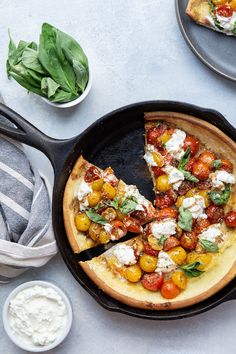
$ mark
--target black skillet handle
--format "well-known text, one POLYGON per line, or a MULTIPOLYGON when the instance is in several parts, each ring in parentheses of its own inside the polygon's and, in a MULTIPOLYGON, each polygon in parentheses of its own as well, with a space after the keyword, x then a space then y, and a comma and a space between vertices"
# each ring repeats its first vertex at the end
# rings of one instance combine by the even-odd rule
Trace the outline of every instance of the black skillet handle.
POLYGON ((62 163, 74 144, 74 138, 70 139, 60 140, 49 137, 39 130, 34 126, 28 122, 22 117, 17 113, 5 105, 0 102, 0 116, 2 116, 14 124, 17 128, 0 123, 0 133, 16 140, 20 142, 33 147, 39 150, 45 154, 49 159, 53 167, 55 173, 59 172, 62 163))

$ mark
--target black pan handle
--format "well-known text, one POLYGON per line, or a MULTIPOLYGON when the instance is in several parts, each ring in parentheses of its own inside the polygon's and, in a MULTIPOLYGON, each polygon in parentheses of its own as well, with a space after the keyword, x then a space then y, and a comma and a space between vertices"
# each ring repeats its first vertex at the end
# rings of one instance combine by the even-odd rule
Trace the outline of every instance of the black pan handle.
POLYGON ((10 138, 12 138, 20 142, 33 147, 39 150, 45 154, 49 159, 53 167, 55 173, 59 172, 62 162, 64 162, 67 155, 72 148, 75 143, 76 138, 68 139, 61 140, 52 138, 43 133, 17 113, 5 105, 0 102, 0 116, 2 116, 14 124, 17 128, 0 123, 0 132, 10 138))

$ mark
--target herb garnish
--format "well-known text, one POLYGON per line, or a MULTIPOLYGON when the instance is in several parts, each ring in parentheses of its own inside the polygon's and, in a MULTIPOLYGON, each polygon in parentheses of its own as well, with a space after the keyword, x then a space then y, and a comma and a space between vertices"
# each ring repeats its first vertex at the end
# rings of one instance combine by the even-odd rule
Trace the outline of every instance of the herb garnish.
POLYGON ((209 195, 212 202, 217 205, 221 205, 226 204, 229 199, 230 195, 230 186, 231 185, 227 184, 223 192, 213 191, 209 192, 209 195))
POLYGON ((205 239, 199 238, 200 243, 203 248, 207 251, 211 253, 215 253, 218 252, 219 249, 217 244, 216 243, 205 239))
POLYGON ((165 241, 168 237, 164 235, 162 235, 158 242, 158 245, 161 246, 163 245, 165 241))
POLYGON ((178 224, 180 228, 186 231, 190 232, 192 229, 192 216, 191 212, 187 209, 185 209, 182 207, 179 208, 178 224))
POLYGON ((189 145, 187 148, 187 149, 184 154, 180 160, 178 167, 178 168, 183 174, 185 179, 192 182, 199 182, 199 180, 188 171, 185 171, 185 167, 189 161, 190 160, 191 150, 189 145))
POLYGON ((85 212, 89 219, 96 223, 104 225, 108 223, 108 222, 104 217, 97 213, 92 209, 86 209, 85 212))
POLYGON ((201 274, 205 272, 198 269, 198 268, 201 264, 202 263, 197 261, 195 262, 194 262, 190 264, 185 265, 180 267, 184 272, 187 277, 197 277, 201 275, 201 274))
POLYGON ((212 166, 216 169, 214 170, 218 170, 220 168, 222 163, 220 159, 216 160, 215 159, 212 163, 212 166))

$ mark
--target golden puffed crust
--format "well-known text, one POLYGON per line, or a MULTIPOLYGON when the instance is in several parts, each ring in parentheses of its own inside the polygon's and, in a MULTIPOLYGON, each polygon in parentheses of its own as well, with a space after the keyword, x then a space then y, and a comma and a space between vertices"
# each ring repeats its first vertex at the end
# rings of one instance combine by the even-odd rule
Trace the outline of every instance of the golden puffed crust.
MULTIPOLYGON (((228 284, 236 275, 236 233, 235 229, 229 229, 223 226, 228 240, 224 247, 219 254, 214 255, 212 265, 206 272, 199 277, 189 279, 187 288, 176 298, 171 300, 164 299, 159 292, 152 292, 147 290, 139 283, 131 283, 116 275, 108 268, 104 258, 106 254, 98 257, 86 262, 80 262, 81 267, 97 286, 110 296, 121 302, 133 307, 154 310, 169 310, 187 307, 204 300, 211 296, 228 284)), ((236 175, 236 144, 228 137, 216 127, 204 121, 189 115, 173 112, 152 112, 145 114, 145 118, 146 124, 158 121, 158 120, 165 121, 197 137, 206 147, 214 152, 221 158, 230 158, 234 166, 234 170, 233 174, 236 175)), ((230 199, 225 208, 226 212, 236 206, 236 187, 233 185, 230 199)))
POLYGON ((209 20, 210 15, 211 16, 210 12, 210 8, 208 0, 190 0, 188 3, 186 10, 186 14, 190 16, 194 21, 204 26, 214 29, 214 28, 209 20))

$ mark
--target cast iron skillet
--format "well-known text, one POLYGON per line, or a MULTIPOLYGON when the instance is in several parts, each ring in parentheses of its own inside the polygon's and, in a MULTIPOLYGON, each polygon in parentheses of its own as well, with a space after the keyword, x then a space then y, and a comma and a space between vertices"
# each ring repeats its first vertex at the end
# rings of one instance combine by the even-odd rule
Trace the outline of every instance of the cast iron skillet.
POLYGON ((89 258, 94 254, 92 250, 85 251, 79 255, 74 255, 67 240, 64 228, 62 206, 64 189, 71 170, 78 156, 82 153, 85 158, 103 168, 111 165, 118 176, 123 178, 128 183, 136 184, 144 195, 153 201, 152 183, 145 164, 142 158, 144 146, 144 128, 143 113, 150 111, 174 111, 192 115, 215 125, 236 142, 236 129, 228 123, 226 119, 219 113, 213 110, 205 109, 189 104, 169 101, 151 101, 138 103, 123 107, 104 116, 93 124, 81 134, 71 139, 63 140, 54 139, 45 135, 9 108, 0 103, 0 114, 15 124, 17 128, 0 125, 0 133, 36 148, 44 153, 50 160, 55 173, 55 183, 53 193, 53 204, 52 213, 53 225, 58 246, 64 260, 74 277, 97 302, 108 310, 122 313, 137 317, 149 319, 178 319, 195 315, 208 310, 228 300, 236 299, 236 284, 235 279, 219 292, 204 301, 187 308, 168 311, 146 310, 133 308, 121 303, 102 292, 87 276, 79 266, 78 261, 89 258))

